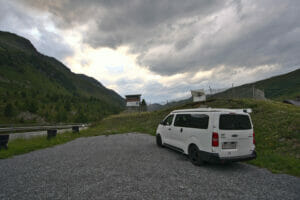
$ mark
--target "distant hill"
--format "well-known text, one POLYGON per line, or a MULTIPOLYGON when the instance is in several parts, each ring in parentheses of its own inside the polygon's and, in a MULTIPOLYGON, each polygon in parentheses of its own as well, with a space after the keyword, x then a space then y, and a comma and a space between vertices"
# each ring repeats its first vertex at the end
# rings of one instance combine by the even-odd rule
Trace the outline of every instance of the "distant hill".
POLYGON ((152 104, 147 105, 147 110, 150 111, 154 111, 159 110, 164 107, 163 106, 163 105, 156 103, 152 104))
MULTIPOLYGON (((239 98, 252 98, 252 91, 253 87, 260 90, 265 92, 265 98, 270 99, 281 101, 287 99, 300 99, 300 69, 295 70, 289 73, 273 77, 263 80, 252 83, 246 84, 232 88, 228 89, 220 89, 223 91, 211 95, 207 95, 207 100, 218 98, 232 99, 239 98)), ((177 101, 173 101, 167 104, 158 106, 154 105, 154 109, 150 107, 149 111, 156 110, 171 108, 171 107, 183 105, 187 103, 192 103, 192 97, 182 100, 177 101)))
POLYGON ((40 122, 89 122, 99 120, 107 115, 120 112, 125 107, 125 102, 122 97, 112 90, 105 88, 101 83, 94 79, 85 75, 72 73, 66 66, 54 58, 40 54, 31 43, 30 41, 14 34, 0 31, 0 124, 7 123, 40 122))
POLYGON ((212 95, 211 98, 229 98, 233 96, 239 96, 239 94, 241 94, 245 93, 245 97, 243 98, 248 98, 249 94, 247 93, 251 92, 253 87, 263 91, 265 92, 265 97, 268 99, 278 100, 291 99, 295 99, 300 97, 300 69, 295 70, 289 73, 277 76, 272 77, 267 79, 243 85, 237 87, 231 88, 223 92, 212 95))

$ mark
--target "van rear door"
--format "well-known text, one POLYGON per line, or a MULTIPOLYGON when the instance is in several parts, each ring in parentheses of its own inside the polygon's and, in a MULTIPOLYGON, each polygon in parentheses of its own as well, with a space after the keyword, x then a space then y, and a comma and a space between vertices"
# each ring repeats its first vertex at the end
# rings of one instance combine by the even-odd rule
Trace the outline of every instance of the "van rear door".
POLYGON ((253 138, 253 130, 251 121, 249 115, 245 113, 246 114, 227 113, 229 114, 220 114, 219 121, 219 153, 220 157, 229 157, 242 156, 251 154, 254 149, 253 138))

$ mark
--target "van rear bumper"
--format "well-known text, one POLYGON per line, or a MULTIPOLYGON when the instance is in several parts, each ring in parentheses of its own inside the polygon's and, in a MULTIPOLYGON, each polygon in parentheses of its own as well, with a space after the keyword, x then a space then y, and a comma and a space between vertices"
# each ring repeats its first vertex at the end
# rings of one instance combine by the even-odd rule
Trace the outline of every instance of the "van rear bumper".
POLYGON ((256 151, 253 151, 252 154, 247 155, 243 156, 229 157, 218 157, 220 156, 216 153, 214 153, 200 152, 202 159, 209 162, 221 162, 219 163, 232 162, 245 161, 255 159, 257 156, 256 151))

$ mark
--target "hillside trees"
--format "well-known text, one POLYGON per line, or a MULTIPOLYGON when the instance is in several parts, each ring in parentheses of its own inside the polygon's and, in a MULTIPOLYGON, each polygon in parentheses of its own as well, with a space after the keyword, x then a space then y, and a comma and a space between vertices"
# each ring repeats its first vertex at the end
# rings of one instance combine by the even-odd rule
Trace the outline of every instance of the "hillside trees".
POLYGON ((141 111, 147 111, 147 104, 145 100, 146 99, 142 99, 141 106, 141 111))
MULTIPOLYGON (((0 103, 0 107, 2 114, 0 112, 0 119, 1 115, 4 117, 10 118, 10 123, 12 119, 18 123, 26 123, 26 119, 23 118, 24 114, 21 113, 30 113, 37 117, 39 116, 45 121, 51 123, 56 123, 65 122, 63 123, 73 122, 82 123, 101 120, 105 116, 119 112, 119 108, 117 108, 109 104, 98 98, 92 97, 84 97, 77 94, 62 94, 58 92, 56 93, 46 93, 42 91, 30 91, 30 89, 24 89, 23 87, 23 91, 18 91, 16 90, 2 93, 0 89, 0 95, 2 100, 0 103), (2 103, 2 109, 1 108, 2 103)), ((28 123, 33 123, 35 119, 28 120, 28 123)))
POLYGON ((13 117, 14 113, 14 108, 12 104, 10 103, 9 103, 5 106, 4 111, 4 116, 9 117, 13 117))

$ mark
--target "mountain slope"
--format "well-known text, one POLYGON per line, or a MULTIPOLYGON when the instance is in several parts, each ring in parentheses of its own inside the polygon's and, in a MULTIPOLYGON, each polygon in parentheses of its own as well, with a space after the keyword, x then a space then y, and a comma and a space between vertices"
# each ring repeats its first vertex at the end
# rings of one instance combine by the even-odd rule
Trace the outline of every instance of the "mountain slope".
POLYGON ((41 54, 36 50, 29 40, 7 32, 0 32, 0 117, 1 123, 46 121, 47 122, 81 122, 98 120, 109 114, 116 113, 122 110, 124 106, 124 99, 115 92, 106 88, 100 83, 94 79, 81 74, 74 74, 64 65, 55 59, 41 54))
MULTIPOLYGON (((263 80, 252 83, 247 84, 232 88, 220 93, 210 96, 213 98, 226 98, 234 96, 238 96, 238 94, 249 93, 244 91, 250 91, 251 94, 251 92, 253 87, 264 91, 265 93, 265 97, 269 99, 278 100, 291 99, 295 99, 300 97, 300 69, 296 70, 289 73, 277 76, 276 76, 263 80)), ((243 98, 247 98, 246 96, 243 98)))

